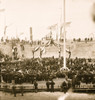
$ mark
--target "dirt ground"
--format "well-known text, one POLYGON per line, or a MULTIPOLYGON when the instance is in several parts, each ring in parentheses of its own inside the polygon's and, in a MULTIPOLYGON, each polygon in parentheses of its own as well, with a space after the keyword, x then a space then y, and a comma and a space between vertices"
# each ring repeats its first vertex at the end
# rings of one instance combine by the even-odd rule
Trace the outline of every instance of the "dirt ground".
POLYGON ((79 93, 75 93, 69 92, 65 94, 62 92, 55 92, 53 93, 49 92, 45 92, 31 93, 24 93, 24 97, 23 95, 22 97, 20 93, 16 95, 16 97, 13 96, 15 95, 8 93, 0 92, 0 100, 95 100, 95 94, 91 94, 79 93))

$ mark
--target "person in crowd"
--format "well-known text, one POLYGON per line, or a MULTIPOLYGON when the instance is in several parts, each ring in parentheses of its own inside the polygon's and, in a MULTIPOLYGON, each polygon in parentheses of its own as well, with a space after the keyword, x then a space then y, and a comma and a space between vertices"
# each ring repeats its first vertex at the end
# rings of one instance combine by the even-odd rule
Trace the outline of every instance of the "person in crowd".
POLYGON ((36 94, 38 91, 38 84, 36 80, 34 82, 34 87, 36 94))
POLYGON ((48 79, 46 83, 47 91, 51 90, 50 89, 50 83, 48 79))
MULTIPOLYGON (((5 60, 4 63, 1 63, 2 75, 2 77, 5 83, 6 82, 11 83, 13 79, 14 81, 15 79, 16 84, 22 83, 26 83, 26 82, 30 83, 30 82, 34 83, 35 78, 35 76, 37 81, 47 80, 50 76, 53 78, 63 78, 64 74, 60 72, 60 67, 62 67, 63 66, 62 61, 63 63, 63 58, 52 58, 54 57, 48 58, 49 57, 45 58, 42 58, 41 61, 42 65, 39 63, 40 61, 41 60, 37 61, 39 58, 27 59, 20 63, 19 61, 15 63, 11 63, 9 60, 5 60), (58 62, 59 60, 60 64, 59 66, 58 62), (10 63, 7 62, 9 61, 10 63)), ((95 83, 95 65, 93 59, 89 61, 89 59, 81 58, 77 58, 73 59, 67 59, 67 67, 71 70, 68 73, 68 78, 71 79, 72 79, 72 86, 75 87, 75 85, 80 85, 79 82, 83 82, 88 83, 86 84, 93 82, 91 83, 95 83), (83 76, 83 80, 82 78, 83 76), (77 77, 74 77, 75 76, 77 77)), ((4 57, 2 58, 7 58, 7 56, 1 56, 1 58, 4 57)), ((1 72, 0 74, 1 76, 1 72)), ((51 84, 50 85, 51 87, 51 84)))
POLYGON ((54 92, 54 87, 55 83, 52 79, 50 85, 51 83, 51 92, 54 92))
POLYGON ((21 94, 23 97, 24 93, 24 87, 22 86, 20 88, 21 94))
POLYGON ((14 96, 15 98, 16 96, 16 87, 17 86, 13 85, 12 89, 14 96))
POLYGON ((61 92, 62 90, 65 94, 67 92, 68 86, 67 82, 68 81, 64 80, 61 86, 61 92))

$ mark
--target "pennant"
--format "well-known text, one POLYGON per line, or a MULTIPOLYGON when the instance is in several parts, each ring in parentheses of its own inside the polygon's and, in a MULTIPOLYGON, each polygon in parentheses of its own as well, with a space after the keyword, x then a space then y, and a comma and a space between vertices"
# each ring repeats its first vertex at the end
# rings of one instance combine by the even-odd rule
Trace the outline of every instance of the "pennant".
POLYGON ((64 24, 65 23, 61 24, 61 28, 65 26, 68 27, 70 26, 71 22, 67 22, 64 24))

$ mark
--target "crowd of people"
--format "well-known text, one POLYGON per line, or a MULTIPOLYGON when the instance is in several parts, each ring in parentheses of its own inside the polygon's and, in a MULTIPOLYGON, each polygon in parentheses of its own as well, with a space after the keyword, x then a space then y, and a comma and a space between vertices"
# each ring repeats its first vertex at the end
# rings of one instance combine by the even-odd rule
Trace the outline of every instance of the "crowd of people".
POLYGON ((4 40, 3 36, 0 41, 2 43, 19 43, 24 44, 37 45, 41 44, 41 40, 32 41, 31 39, 31 41, 26 39, 21 40, 20 38, 13 38, 9 39, 7 38, 4 40))
MULTIPOLYGON (((8 62, 4 62, 0 64, 1 68, 1 73, 0 73, 3 78, 3 81, 7 83, 12 83, 12 82, 14 79, 16 84, 27 83, 33 83, 35 79, 38 81, 46 80, 51 79, 57 78, 61 78, 65 77, 64 71, 63 73, 62 71, 61 73, 60 68, 63 67, 63 57, 59 58, 56 58, 52 57, 50 58, 45 58, 39 59, 41 58, 35 58, 29 59, 22 61, 8 62)), ((79 84, 80 82, 87 83, 94 83, 95 85, 95 64, 93 59, 86 59, 80 58, 82 59, 77 58, 75 59, 67 59, 67 66, 69 69, 68 73, 67 74, 68 78, 71 79, 72 79, 72 85, 74 86, 75 84, 79 84)), ((1 79, 0 81, 2 81, 1 79)))
MULTIPOLYGON (((50 81, 48 80, 46 81, 47 92, 53 92, 56 91, 54 89, 55 82, 53 80, 50 81)), ((36 80, 33 82, 34 88, 33 90, 36 93, 38 92, 38 82, 36 80)), ((17 94, 17 90, 15 85, 12 86, 12 91, 11 92, 12 94, 14 94, 14 97, 16 97, 16 94, 17 94)), ((22 85, 20 86, 19 91, 23 97, 24 96, 24 87, 22 85)), ((7 85, 5 86, 5 93, 7 89, 7 85)), ((65 84, 63 83, 63 84, 65 84)), ((64 85, 65 86, 65 85, 64 85)), ((66 90, 67 90, 67 89, 66 90)), ((66 93, 66 92, 65 93, 66 93)))

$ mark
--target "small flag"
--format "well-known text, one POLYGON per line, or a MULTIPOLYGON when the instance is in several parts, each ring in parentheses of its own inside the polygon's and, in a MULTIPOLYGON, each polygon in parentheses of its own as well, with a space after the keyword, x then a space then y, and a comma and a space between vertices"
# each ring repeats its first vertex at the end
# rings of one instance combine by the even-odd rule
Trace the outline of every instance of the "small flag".
POLYGON ((54 24, 54 25, 48 27, 48 29, 55 30, 57 28, 58 24, 54 24))
POLYGON ((71 23, 72 22, 66 22, 65 24, 63 23, 62 22, 61 27, 64 27, 64 25, 67 27, 69 27, 71 23))

